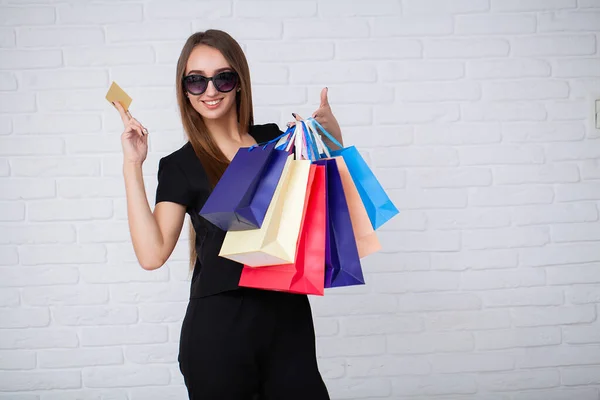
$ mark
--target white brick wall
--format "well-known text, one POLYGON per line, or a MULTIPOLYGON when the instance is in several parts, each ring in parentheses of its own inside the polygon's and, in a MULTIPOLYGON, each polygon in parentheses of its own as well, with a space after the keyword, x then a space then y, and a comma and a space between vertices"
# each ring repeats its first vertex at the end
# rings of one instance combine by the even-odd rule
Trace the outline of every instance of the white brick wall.
POLYGON ((120 119, 103 95, 113 79, 133 96, 132 112, 150 129, 150 154, 144 168, 148 197, 153 202, 158 158, 179 147, 183 140, 173 89, 175 63, 186 36, 211 27, 227 30, 242 43, 252 67, 257 122, 287 123, 294 111, 306 116, 317 107, 319 90, 325 85, 348 142, 359 147, 402 212, 379 232, 384 250, 363 260, 367 286, 330 290, 324 298, 313 298, 320 366, 334 399, 531 400, 600 400, 600 132, 591 126, 592 98, 600 98, 600 2, 596 0, 160 0, 78 2, 0 0, 0 400, 183 400, 187 396, 177 365, 178 339, 189 289, 186 232, 166 267, 148 273, 137 265, 129 237, 121 172, 120 119))

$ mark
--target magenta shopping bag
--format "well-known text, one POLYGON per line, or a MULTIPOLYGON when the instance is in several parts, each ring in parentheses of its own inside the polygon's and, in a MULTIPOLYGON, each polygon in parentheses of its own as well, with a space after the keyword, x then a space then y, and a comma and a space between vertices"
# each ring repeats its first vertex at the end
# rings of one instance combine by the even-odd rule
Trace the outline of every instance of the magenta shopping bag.
POLYGON ((240 231, 260 228, 280 178, 289 152, 275 149, 275 143, 270 143, 264 146, 254 146, 250 148, 240 148, 200 211, 200 215, 221 229, 227 231, 240 231))
POLYGON ((358 285, 365 283, 349 211, 336 161, 331 158, 314 161, 315 165, 326 165, 327 213, 325 285, 325 288, 358 285))

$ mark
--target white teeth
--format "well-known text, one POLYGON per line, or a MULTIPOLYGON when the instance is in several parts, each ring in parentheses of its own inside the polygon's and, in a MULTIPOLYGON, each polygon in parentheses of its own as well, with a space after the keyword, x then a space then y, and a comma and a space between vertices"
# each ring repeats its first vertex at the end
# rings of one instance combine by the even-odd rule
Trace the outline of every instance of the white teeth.
POLYGON ((211 101, 206 101, 204 102, 208 105, 212 105, 210 106, 218 104, 221 100, 220 98, 219 100, 211 101))

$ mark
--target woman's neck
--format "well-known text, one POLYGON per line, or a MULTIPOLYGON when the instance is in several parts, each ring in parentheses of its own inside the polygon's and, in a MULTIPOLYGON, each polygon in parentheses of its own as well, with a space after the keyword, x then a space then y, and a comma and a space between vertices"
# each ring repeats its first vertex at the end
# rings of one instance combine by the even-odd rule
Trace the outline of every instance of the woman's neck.
POLYGON ((237 114, 235 111, 217 120, 205 120, 206 126, 214 142, 220 149, 224 156, 225 156, 230 162, 241 147, 247 147, 256 144, 256 141, 246 132, 241 130, 237 118, 237 114))
POLYGON ((237 116, 235 112, 232 112, 219 119, 205 120, 206 127, 215 141, 218 143, 228 142, 229 143, 233 142, 235 143, 242 142, 245 134, 245 132, 240 132, 239 124, 237 120, 237 116))

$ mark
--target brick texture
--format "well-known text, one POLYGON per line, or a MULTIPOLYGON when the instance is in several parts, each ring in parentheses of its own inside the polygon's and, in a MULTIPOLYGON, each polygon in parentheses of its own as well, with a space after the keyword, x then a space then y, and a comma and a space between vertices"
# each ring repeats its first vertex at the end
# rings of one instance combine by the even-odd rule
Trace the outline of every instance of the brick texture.
POLYGON ((600 98, 600 0, 244 0, 28 1, 6 0, 0 3, 0 400, 156 400, 188 398, 177 363, 179 334, 189 295, 186 230, 166 266, 152 272, 140 269, 131 246, 121 168, 121 120, 103 96, 113 79, 133 96, 132 112, 151 130, 149 155, 144 167, 146 190, 152 206, 158 159, 181 146, 184 139, 174 94, 174 72, 181 47, 190 33, 211 28, 225 29, 241 43, 251 67, 256 123, 276 122, 282 128, 294 112, 307 116, 317 107, 320 88, 329 86, 331 105, 343 129, 345 141, 361 151, 402 213, 379 231, 384 250, 363 260, 367 286, 327 291, 325 298, 311 297, 315 319, 319 364, 333 399, 516 400, 599 400, 600 392, 600 131, 592 126, 592 99, 600 98))

